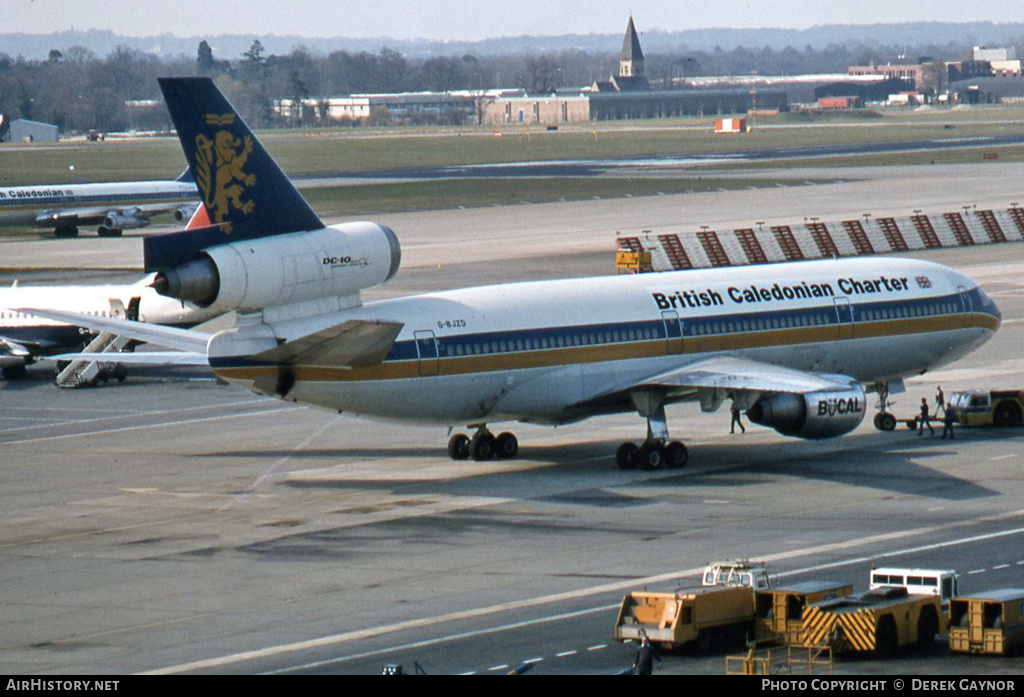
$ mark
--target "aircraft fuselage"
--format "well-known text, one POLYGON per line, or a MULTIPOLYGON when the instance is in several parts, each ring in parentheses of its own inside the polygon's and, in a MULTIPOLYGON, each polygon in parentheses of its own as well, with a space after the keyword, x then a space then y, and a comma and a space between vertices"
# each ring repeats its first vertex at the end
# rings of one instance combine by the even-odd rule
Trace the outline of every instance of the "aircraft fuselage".
MULTIPOLYGON (((509 420, 564 423, 604 412, 633 410, 627 402, 594 403, 594 398, 712 355, 732 355, 806 372, 845 375, 867 384, 914 376, 956 360, 986 341, 1000 326, 999 310, 972 279, 942 265, 907 259, 850 259, 738 268, 536 282, 463 289, 371 303, 340 313, 272 325, 279 339, 290 339, 351 319, 398 321, 405 326, 382 364, 367 368, 290 367, 288 400, 364 416, 450 425, 509 420)), ((244 355, 217 355, 212 342, 210 360, 217 374, 229 381, 253 389, 262 375, 264 386, 282 367, 256 363, 244 355)))

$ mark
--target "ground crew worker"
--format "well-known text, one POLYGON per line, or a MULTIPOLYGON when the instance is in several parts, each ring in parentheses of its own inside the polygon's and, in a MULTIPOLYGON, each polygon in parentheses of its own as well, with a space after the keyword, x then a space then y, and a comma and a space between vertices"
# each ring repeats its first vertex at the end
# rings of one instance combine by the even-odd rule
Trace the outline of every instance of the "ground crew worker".
POLYGON ((944 394, 941 386, 937 386, 935 398, 935 413, 938 417, 940 407, 945 414, 946 409, 944 398, 944 394))
POLYGON ((741 420, 741 410, 734 400, 731 407, 731 420, 730 433, 735 434, 735 428, 737 425, 741 428, 741 432, 745 434, 745 428, 741 420))
POLYGON ((930 431, 930 435, 934 436, 934 429, 931 425, 929 415, 929 406, 926 398, 921 398, 921 406, 920 415, 918 421, 918 434, 919 436, 923 435, 923 430, 926 424, 930 431))
POLYGON ((946 409, 944 414, 942 439, 946 439, 948 432, 949 439, 954 439, 953 427, 954 423, 954 410, 946 409))
POLYGON ((660 655, 655 647, 650 642, 646 634, 644 634, 634 662, 633 670, 635 675, 651 675, 653 672, 653 663, 657 661, 659 671, 662 667, 662 661, 660 655))

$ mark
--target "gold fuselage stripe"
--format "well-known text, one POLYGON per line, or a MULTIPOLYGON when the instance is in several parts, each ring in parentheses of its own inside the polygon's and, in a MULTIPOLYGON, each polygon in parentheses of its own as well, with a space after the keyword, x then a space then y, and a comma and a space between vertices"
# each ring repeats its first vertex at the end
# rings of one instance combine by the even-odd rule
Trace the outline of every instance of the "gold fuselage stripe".
MULTIPOLYGON (((645 358, 670 356, 669 345, 681 339, 662 338, 603 345, 517 351, 485 355, 388 360, 378 365, 351 369, 300 365, 291 367, 296 380, 318 382, 356 382, 407 379, 425 376, 454 376, 645 358), (421 363, 429 364, 431 369, 424 371, 421 363)), ((711 336, 689 336, 682 339, 682 355, 731 351, 840 341, 841 334, 847 340, 891 337, 978 328, 994 331, 1000 326, 997 318, 984 313, 957 314, 757 331, 711 336)), ((261 376, 275 375, 280 367, 273 365, 226 365, 213 360, 215 372, 226 379, 253 380, 261 376)))

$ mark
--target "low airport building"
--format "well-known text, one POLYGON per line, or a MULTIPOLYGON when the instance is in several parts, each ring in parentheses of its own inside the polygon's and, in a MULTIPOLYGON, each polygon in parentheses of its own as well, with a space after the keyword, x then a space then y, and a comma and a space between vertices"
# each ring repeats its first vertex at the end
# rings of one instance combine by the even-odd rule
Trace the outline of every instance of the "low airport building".
POLYGON ((56 125, 24 119, 16 119, 11 121, 6 137, 10 142, 19 143, 42 142, 58 142, 59 136, 59 129, 56 125))

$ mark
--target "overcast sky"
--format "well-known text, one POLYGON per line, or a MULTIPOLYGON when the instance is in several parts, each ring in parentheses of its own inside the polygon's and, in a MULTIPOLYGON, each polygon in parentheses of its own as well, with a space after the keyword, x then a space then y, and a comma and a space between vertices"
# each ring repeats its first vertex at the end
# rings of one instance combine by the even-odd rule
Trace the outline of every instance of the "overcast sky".
POLYGON ((870 24, 915 21, 962 22, 973 21, 1024 22, 1024 0, 765 0, 268 0, 0 0, 0 32, 48 33, 66 30, 108 29, 125 36, 150 36, 166 32, 187 37, 225 34, 371 38, 390 37, 399 39, 474 40, 501 36, 621 33, 631 11, 640 31, 721 27, 738 28, 777 27, 799 29, 825 24, 870 24))

